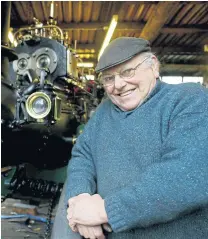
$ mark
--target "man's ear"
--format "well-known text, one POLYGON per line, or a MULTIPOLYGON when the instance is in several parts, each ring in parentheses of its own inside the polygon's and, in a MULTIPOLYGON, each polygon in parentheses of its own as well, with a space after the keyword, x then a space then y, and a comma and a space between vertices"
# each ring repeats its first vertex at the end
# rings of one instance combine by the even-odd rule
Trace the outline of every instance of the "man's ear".
POLYGON ((159 78, 160 74, 159 73, 159 63, 157 58, 155 57, 153 57, 152 60, 152 70, 155 77, 155 78, 159 78))

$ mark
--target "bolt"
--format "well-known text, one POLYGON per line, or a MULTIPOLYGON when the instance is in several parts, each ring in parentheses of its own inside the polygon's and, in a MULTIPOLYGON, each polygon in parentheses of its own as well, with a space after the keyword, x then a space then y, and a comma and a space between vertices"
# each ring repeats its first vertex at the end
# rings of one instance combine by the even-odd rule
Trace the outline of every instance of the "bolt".
POLYGON ((34 54, 31 56, 36 57, 36 54, 34 54))
POLYGON ((46 48, 45 51, 48 52, 48 48, 46 48))

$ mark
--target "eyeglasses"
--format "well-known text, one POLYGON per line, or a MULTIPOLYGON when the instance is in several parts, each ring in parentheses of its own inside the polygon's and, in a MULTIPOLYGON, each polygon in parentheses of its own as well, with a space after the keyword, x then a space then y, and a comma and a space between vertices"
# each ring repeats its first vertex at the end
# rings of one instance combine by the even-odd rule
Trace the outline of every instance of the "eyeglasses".
POLYGON ((135 68, 130 68, 123 71, 119 73, 115 73, 114 75, 100 74, 99 79, 101 83, 105 86, 110 86, 114 84, 115 82, 115 76, 118 75, 119 75, 119 77, 124 79, 128 79, 132 78, 135 74, 136 69, 146 61, 150 56, 149 56, 146 58, 141 62, 137 65, 136 66, 135 68))

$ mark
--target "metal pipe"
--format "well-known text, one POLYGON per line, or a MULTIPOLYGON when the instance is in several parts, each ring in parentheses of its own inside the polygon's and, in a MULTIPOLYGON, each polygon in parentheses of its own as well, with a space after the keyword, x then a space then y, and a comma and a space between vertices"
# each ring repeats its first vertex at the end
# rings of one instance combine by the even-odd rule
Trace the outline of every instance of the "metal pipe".
POLYGON ((2 14, 1 17, 1 34, 2 38, 1 40, 1 44, 5 46, 8 46, 8 35, 10 27, 10 23, 11 7, 11 3, 10 1, 6 1, 1 3, 2 4, 2 8, 3 10, 1 14, 2 14))
POLYGON ((50 7, 50 13, 49 17, 54 18, 54 2, 52 0, 50 7))
POLYGON ((75 144, 75 143, 77 139, 77 137, 73 137, 75 136, 71 137, 62 137, 62 138, 65 142, 75 144))
POLYGON ((75 40, 74 43, 74 49, 76 52, 77 48, 77 40, 75 40))
MULTIPOLYGON (((10 27, 10 23, 11 7, 11 2, 9 1, 7 2, 2 2, 2 9, 3 9, 1 17, 1 34, 2 38, 1 41, 1 45, 8 47, 8 40, 9 42, 8 35, 10 27)), ((3 53, 1 61, 1 76, 4 78, 2 79, 8 80, 9 65, 9 61, 8 50, 7 53, 3 53)))
MULTIPOLYGON (((46 223, 47 221, 47 219, 43 217, 31 215, 32 214, 18 214, 16 215, 1 215, 1 219, 8 219, 23 218, 30 218, 28 219, 38 221, 46 223)), ((53 220, 50 222, 53 223, 53 220)))
POLYGON ((54 25, 51 25, 49 26, 35 27, 21 28, 16 32, 14 34, 14 39, 17 40, 16 37, 17 34, 22 31, 29 30, 29 31, 32 30, 41 29, 45 29, 50 28, 48 29, 52 28, 56 28, 59 32, 61 36, 61 40, 62 40, 64 39, 63 32, 58 26, 54 25))

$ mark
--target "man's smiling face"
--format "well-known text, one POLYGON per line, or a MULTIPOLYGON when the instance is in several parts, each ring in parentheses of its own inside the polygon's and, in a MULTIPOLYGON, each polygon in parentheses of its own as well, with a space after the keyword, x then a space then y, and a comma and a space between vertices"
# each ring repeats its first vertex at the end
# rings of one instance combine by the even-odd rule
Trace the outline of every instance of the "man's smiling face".
POLYGON ((115 75, 114 84, 107 86, 103 85, 108 96, 114 104, 124 111, 128 111, 132 110, 141 105, 144 100, 154 87, 156 82, 156 80, 159 76, 158 68, 156 67, 157 63, 156 58, 157 57, 151 56, 147 58, 144 54, 135 57, 128 61, 111 68, 103 72, 104 75, 115 75), (129 69, 134 68, 141 62, 144 62, 135 70, 135 74, 130 78, 121 78, 118 73, 124 72, 124 71, 129 69))

